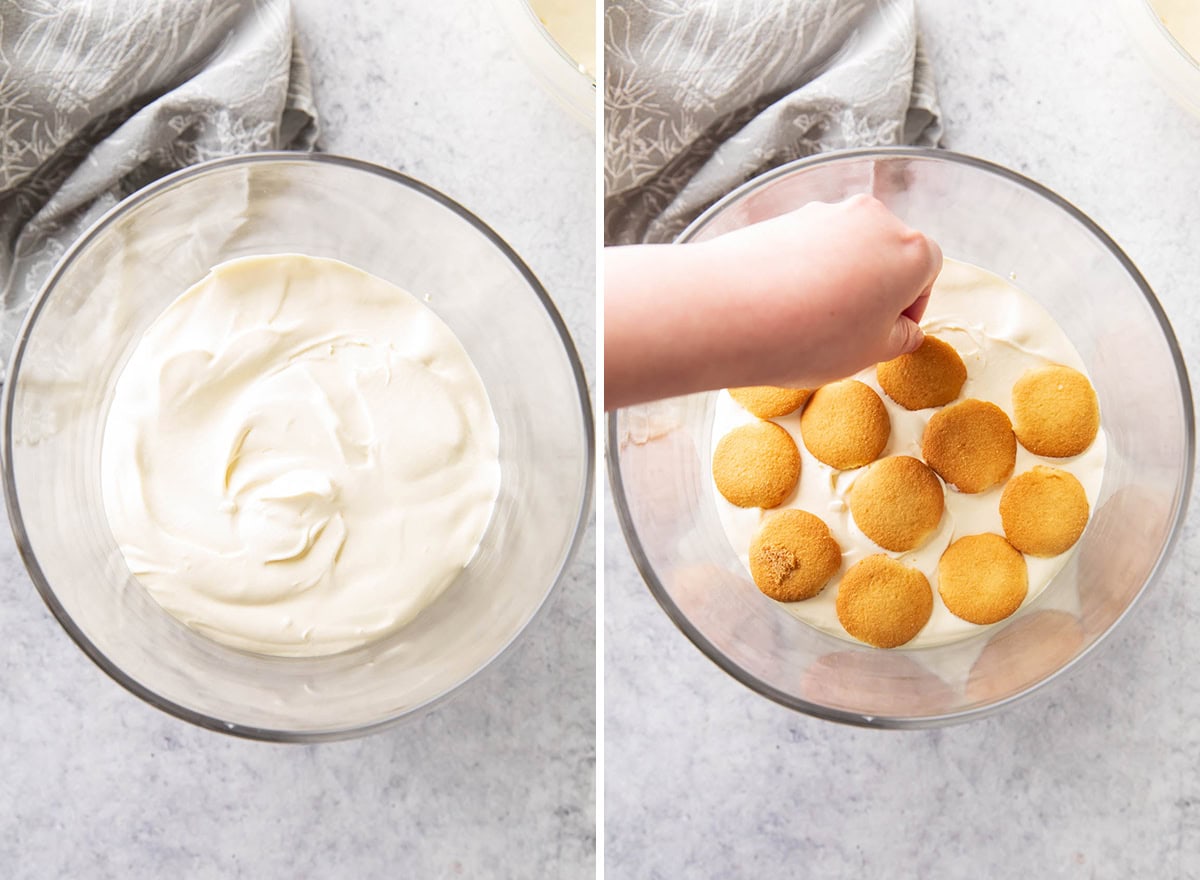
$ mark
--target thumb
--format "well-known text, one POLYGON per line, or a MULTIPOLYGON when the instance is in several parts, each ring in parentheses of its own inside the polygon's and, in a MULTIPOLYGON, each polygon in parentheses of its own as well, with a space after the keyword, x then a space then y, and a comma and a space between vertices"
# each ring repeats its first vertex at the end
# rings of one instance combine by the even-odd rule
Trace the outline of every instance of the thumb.
POLYGON ((882 360, 888 360, 914 351, 924 342, 924 332, 917 323, 904 315, 900 315, 892 326, 887 343, 887 356, 882 360))

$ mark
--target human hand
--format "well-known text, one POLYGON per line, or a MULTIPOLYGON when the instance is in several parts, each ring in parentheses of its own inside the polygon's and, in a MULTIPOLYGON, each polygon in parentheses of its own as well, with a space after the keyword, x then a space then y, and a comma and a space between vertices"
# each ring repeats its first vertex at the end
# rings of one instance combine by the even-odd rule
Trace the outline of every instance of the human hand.
POLYGON ((878 200, 862 194, 837 204, 811 203, 795 211, 738 230, 695 246, 705 252, 696 256, 697 271, 720 275, 737 303, 731 322, 716 330, 739 350, 726 353, 738 360, 747 383, 812 388, 917 349, 924 337, 918 326, 943 259, 938 244, 904 224, 878 200))
POLYGON ((789 213, 701 243, 610 248, 605 252, 605 401, 609 409, 660 397, 725 387, 771 385, 814 388, 915 349, 924 339, 918 325, 943 258, 935 242, 906 226, 880 202, 866 195, 835 204, 812 203, 789 213))

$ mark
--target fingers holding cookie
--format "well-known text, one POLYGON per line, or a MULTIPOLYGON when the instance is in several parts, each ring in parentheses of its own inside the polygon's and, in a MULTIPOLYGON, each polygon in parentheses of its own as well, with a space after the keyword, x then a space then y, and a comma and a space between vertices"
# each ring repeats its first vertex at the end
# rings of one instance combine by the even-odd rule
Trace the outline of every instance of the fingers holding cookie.
POLYGON ((924 341, 916 351, 879 364, 876 368, 876 378, 884 392, 898 404, 909 411, 945 405, 957 398, 967 378, 967 368, 958 353, 950 344, 927 334, 924 341))

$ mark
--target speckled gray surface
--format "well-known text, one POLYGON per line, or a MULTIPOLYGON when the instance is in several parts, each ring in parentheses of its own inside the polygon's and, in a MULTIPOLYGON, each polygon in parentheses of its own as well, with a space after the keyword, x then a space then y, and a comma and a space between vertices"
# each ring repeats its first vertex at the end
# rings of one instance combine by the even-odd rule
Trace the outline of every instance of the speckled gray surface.
MULTIPOLYGON (((150 708, 109 680, 67 638, 36 596, 5 527, 0 542, 0 697, 4 704, 0 757, 0 872, 5 878, 106 877, 254 877, 584 878, 594 876, 594 536, 590 527, 562 588, 516 649, 461 695, 418 720, 362 740, 311 747, 263 745, 200 730, 150 708)), ((594 358, 594 139, 547 97, 508 46, 491 7, 473 0, 430 3, 300 1, 297 23, 313 66, 327 149, 378 162, 420 178, 469 207, 513 245, 547 286, 570 326, 590 375, 594 358)))
MULTIPOLYGON (((608 878, 825 877, 1200 877, 1200 660, 1192 638, 1200 616, 1200 539, 1194 510, 1165 573, 1134 613, 1090 661, 1063 680, 996 717, 944 730, 903 733, 857 730, 797 715, 747 691, 703 657, 661 613, 633 568, 609 504, 605 517, 606 873, 608 878)), ((1114 237, 1140 267, 1171 316, 1194 379, 1200 366, 1200 123, 1165 96, 1129 43, 1109 3, 958 0, 918 0, 922 23, 935 64, 950 148, 993 159, 1038 179, 1076 203, 1114 237)))

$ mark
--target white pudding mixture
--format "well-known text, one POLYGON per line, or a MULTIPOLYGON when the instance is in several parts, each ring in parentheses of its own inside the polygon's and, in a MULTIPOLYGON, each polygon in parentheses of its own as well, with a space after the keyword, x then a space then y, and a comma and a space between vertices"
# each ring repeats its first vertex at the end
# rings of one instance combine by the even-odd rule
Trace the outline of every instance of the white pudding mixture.
POLYGON ((485 531, 499 490, 498 430, 483 383, 460 342, 438 317, 409 293, 341 262, 296 255, 247 257, 221 264, 172 303, 147 329, 118 379, 102 442, 102 490, 110 526, 133 574, 166 610, 193 629, 227 645, 254 652, 292 656, 329 654, 353 648, 402 628, 442 593, 474 555, 485 531))

